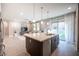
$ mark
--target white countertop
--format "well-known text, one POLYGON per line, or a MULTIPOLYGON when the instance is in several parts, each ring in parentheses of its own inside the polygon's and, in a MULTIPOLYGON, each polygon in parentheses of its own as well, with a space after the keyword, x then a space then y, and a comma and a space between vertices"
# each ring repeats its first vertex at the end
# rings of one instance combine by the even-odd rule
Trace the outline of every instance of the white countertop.
POLYGON ((24 34, 25 37, 29 37, 35 40, 42 42, 53 37, 57 35, 57 34, 48 35, 45 33, 28 33, 24 34))

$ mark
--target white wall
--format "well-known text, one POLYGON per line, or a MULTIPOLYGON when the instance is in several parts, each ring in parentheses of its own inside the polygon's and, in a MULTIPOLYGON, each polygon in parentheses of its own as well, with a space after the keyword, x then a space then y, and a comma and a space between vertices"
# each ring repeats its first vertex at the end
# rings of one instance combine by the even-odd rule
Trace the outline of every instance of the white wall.
POLYGON ((1 2, 0 4, 0 18, 1 16, 1 2))
POLYGON ((0 13, 1 11, 1 2, 0 4, 0 13))
POLYGON ((78 4, 76 10, 75 22, 75 42, 76 52, 77 50, 78 46, 77 48, 78 40, 78 14, 79 16, 78 11, 78 4))
POLYGON ((2 26, 2 33, 4 34, 1 34, 5 37, 8 36, 9 37, 14 35, 15 33, 14 34, 15 30, 18 35, 19 35, 19 34, 21 30, 21 23, 19 22, 5 21, 3 21, 2 26))
POLYGON ((15 33, 16 30, 16 34, 19 35, 21 30, 21 23, 19 22, 9 22, 9 36, 13 36, 15 33))

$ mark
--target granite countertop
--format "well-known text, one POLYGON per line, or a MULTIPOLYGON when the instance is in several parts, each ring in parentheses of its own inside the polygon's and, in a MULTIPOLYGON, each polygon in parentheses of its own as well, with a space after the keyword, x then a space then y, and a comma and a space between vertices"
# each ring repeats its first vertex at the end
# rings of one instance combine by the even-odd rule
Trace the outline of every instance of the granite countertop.
POLYGON ((52 34, 40 33, 25 33, 24 36, 27 37, 31 38, 38 41, 42 42, 51 38, 57 35, 58 34, 52 34))

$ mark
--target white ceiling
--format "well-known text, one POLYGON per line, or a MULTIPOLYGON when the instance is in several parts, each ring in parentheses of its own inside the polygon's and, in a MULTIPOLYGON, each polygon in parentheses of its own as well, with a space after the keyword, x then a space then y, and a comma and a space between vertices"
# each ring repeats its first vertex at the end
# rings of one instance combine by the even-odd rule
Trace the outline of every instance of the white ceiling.
MULTIPOLYGON (((7 20, 24 20, 25 18, 26 20, 29 19, 30 20, 34 19, 33 17, 33 6, 34 6, 34 4, 31 3, 3 3, 1 4, 1 9, 2 9, 2 17, 3 17, 3 19, 7 19, 7 20)), ((71 3, 63 3, 64 4, 60 3, 60 4, 55 4, 55 3, 37 3, 37 4, 35 4, 35 20, 40 20, 41 19, 41 8, 40 7, 45 7, 43 8, 42 13, 43 16, 42 15, 43 19, 50 18, 50 17, 56 17, 56 16, 59 16, 64 14, 72 12, 76 10, 76 6, 77 4, 71 4, 71 3), (71 7, 71 9, 68 9, 68 7, 71 7), (47 14, 47 11, 49 11, 49 13, 47 14), (48 15, 48 16, 47 16, 48 15)))

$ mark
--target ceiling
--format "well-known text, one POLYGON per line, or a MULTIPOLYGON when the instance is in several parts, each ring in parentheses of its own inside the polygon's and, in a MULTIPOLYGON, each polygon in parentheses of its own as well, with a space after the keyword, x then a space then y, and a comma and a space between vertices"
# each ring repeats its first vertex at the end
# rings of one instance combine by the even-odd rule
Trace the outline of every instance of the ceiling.
POLYGON ((77 4, 75 3, 35 3, 37 4, 29 3, 2 3, 1 5, 2 15, 3 19, 10 20, 31 20, 35 19, 36 21, 41 20, 41 7, 43 7, 42 12, 42 19, 51 18, 49 17, 54 17, 62 15, 75 11, 76 9, 77 4), (48 14, 47 12, 48 10, 48 14))

